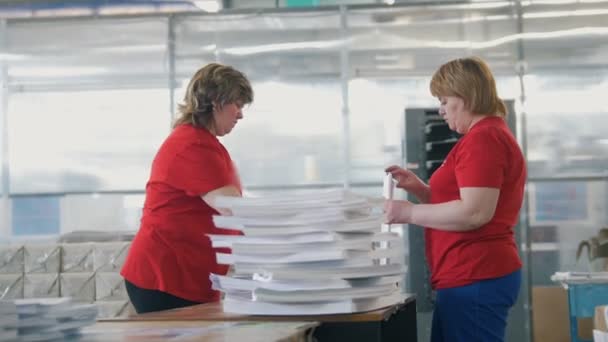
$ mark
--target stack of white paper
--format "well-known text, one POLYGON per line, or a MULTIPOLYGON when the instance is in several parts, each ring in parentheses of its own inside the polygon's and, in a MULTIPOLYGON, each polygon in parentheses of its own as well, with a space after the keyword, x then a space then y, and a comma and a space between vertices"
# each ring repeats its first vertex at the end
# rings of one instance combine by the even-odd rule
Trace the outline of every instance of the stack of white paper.
POLYGON ((218 199, 217 205, 231 210, 234 216, 215 216, 214 222, 218 228, 242 230, 244 236, 209 235, 213 247, 229 247, 233 254, 217 253, 217 263, 233 265, 235 272, 231 277, 211 274, 211 278, 214 288, 225 293, 224 308, 226 312, 266 315, 301 315, 345 313, 373 310, 394 304, 402 300, 399 283, 405 270, 402 240, 396 233, 382 232, 382 216, 375 212, 367 199, 342 190, 314 191, 289 197, 275 196, 259 198, 245 198, 223 197, 218 199))
POLYGON ((80 334, 81 328, 95 323, 98 311, 97 306, 90 304, 73 304, 69 298, 34 298, 32 299, 23 299, 15 301, 18 315, 18 337, 20 341, 42 341, 69 340, 77 338, 80 334))

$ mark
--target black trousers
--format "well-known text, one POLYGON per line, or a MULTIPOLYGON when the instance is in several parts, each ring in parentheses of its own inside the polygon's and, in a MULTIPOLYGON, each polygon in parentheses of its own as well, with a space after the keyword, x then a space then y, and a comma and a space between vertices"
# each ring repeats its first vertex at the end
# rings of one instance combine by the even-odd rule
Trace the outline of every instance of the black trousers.
POLYGON ((186 300, 158 290, 152 290, 140 288, 126 280, 125 281, 126 289, 130 300, 138 314, 172 309, 196 305, 201 303, 186 300))

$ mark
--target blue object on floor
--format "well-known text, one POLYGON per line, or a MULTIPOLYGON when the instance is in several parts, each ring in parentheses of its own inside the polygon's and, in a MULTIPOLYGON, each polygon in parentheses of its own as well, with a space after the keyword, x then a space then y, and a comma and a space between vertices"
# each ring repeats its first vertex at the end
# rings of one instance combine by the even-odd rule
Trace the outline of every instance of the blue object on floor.
POLYGON ((593 318, 596 306, 603 305, 608 305, 608 283, 587 283, 585 284, 568 284, 569 320, 570 318, 570 333, 572 342, 592 342, 592 339, 586 340, 579 337, 577 320, 583 318, 593 318))

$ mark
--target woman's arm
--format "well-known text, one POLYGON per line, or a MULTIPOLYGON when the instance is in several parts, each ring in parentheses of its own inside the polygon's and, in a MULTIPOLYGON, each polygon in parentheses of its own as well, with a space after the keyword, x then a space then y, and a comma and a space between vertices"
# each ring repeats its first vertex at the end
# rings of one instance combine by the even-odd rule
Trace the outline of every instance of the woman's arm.
POLYGON ((440 230, 451 231, 468 231, 476 229, 484 225, 490 221, 494 215, 500 192, 497 188, 487 188, 469 187, 460 189, 460 195, 461 199, 438 204, 414 204, 408 201, 388 201, 385 209, 387 223, 410 223, 426 227, 432 227, 440 230))
POLYGON ((429 202, 430 200, 430 187, 427 185, 423 183, 420 187, 412 191, 412 192, 419 202, 425 204, 429 202))
POLYGON ((222 187, 211 191, 201 196, 202 199, 210 206, 217 211, 222 215, 230 215, 232 214, 229 209, 224 208, 220 208, 215 205, 215 201, 218 196, 225 196, 242 197, 241 193, 233 184, 228 186, 222 187))

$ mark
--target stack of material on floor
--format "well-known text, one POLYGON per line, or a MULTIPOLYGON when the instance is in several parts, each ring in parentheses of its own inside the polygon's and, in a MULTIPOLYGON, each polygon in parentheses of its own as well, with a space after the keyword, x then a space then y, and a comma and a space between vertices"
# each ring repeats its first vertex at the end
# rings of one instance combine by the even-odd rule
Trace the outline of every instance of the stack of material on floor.
POLYGON ((125 240, 131 238, 132 232, 90 232, 84 231, 69 233, 59 239, 62 243, 47 239, 23 242, 19 240, 0 243, 0 300, 12 300, 26 298, 47 298, 70 297, 72 301, 89 304, 94 302, 99 308, 99 316, 105 318, 127 317, 131 309, 123 279, 119 273, 132 242, 125 240))
POLYGON ((333 190, 304 193, 287 197, 278 195, 259 198, 220 197, 217 206, 231 209, 233 216, 214 216, 214 223, 219 228, 241 230, 243 236, 209 235, 214 248, 229 247, 233 254, 217 253, 217 263, 233 265, 235 273, 231 276, 210 275, 214 288, 226 294, 223 304, 225 312, 264 315, 309 315, 347 313, 375 310, 401 302, 403 298, 399 285, 405 271, 402 241, 398 234, 382 231, 382 215, 373 209, 368 199, 343 190, 333 190))
POLYGON ((0 341, 16 341, 18 337, 18 318, 16 304, 12 301, 0 301, 0 341))
POLYGON ((22 341, 46 341, 69 340, 75 339, 80 336, 81 328, 95 323, 98 311, 96 306, 92 304, 78 304, 74 303, 68 298, 34 298, 30 299, 25 299, 15 300, 13 305, 16 306, 18 334, 17 340, 22 341))

